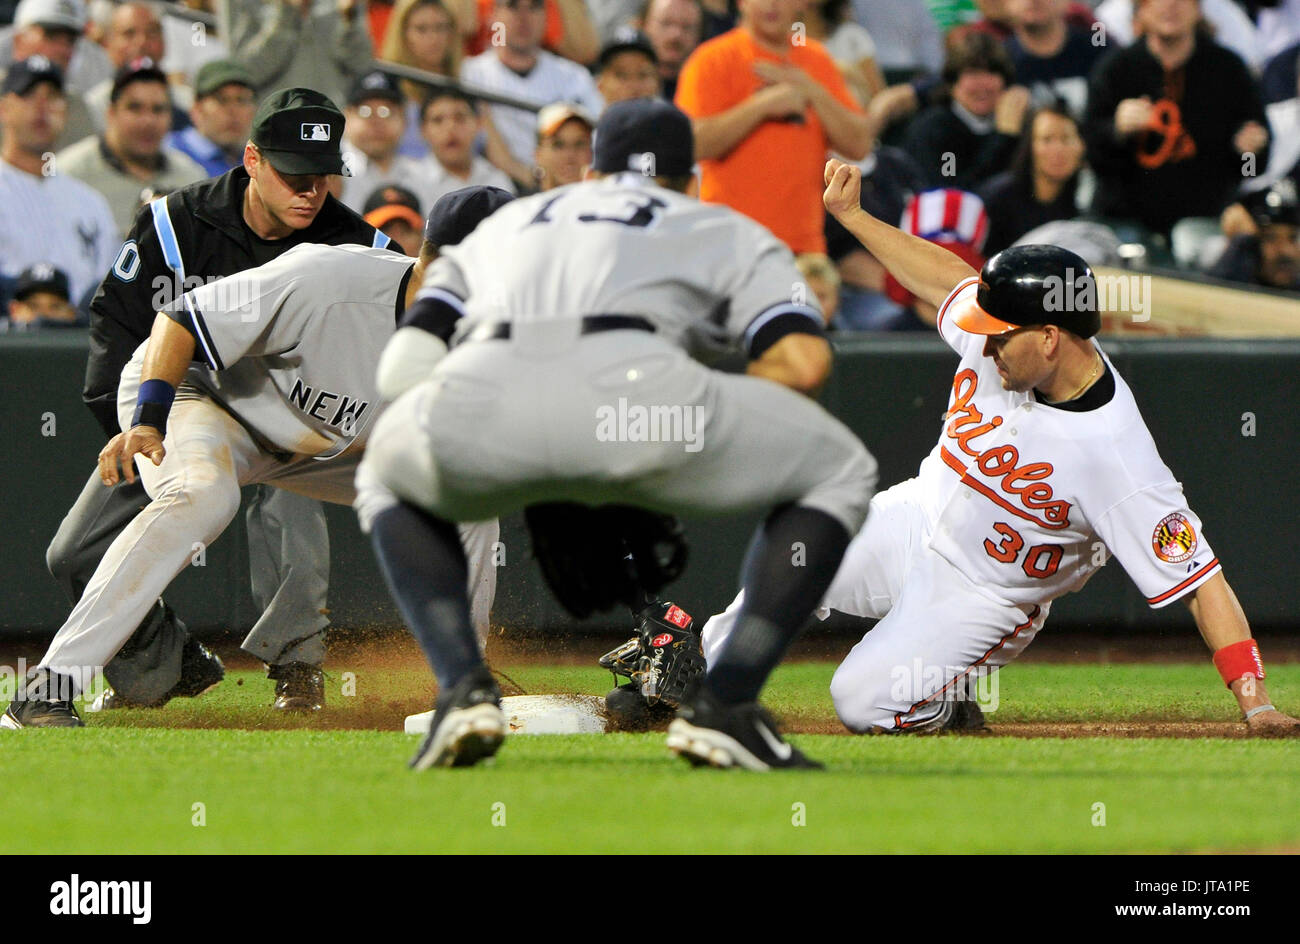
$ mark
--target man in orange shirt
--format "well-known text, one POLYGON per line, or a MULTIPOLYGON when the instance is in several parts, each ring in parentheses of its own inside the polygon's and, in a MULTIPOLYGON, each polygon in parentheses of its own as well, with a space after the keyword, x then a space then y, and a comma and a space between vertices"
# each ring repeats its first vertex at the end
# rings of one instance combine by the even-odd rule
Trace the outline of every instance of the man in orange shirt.
POLYGON ((825 252, 821 201, 822 172, 829 149, 855 161, 867 154, 872 138, 868 121, 826 50, 796 26, 803 0, 740 0, 740 26, 699 46, 684 65, 677 85, 676 104, 692 118, 701 177, 701 200, 725 204, 765 225, 796 253, 825 252))

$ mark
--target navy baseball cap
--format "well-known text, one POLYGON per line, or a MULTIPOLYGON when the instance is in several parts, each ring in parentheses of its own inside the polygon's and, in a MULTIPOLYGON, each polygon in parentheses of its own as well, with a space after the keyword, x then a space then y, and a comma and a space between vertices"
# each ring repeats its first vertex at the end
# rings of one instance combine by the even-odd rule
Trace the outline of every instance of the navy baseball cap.
POLYGON ((614 34, 601 50, 597 62, 597 72, 603 70, 614 56, 626 51, 636 51, 646 56, 654 64, 658 65, 658 57, 648 37, 642 32, 631 26, 621 26, 615 30, 614 34))
POLYGON ((348 106, 355 106, 366 100, 373 98, 380 98, 402 105, 406 99, 396 79, 384 72, 376 70, 363 75, 352 87, 347 102, 348 106))
POLYGON ((1243 202, 1258 225, 1265 226, 1277 224, 1300 225, 1300 198, 1294 181, 1289 178, 1282 178, 1265 191, 1253 194, 1243 202))
POLYGON ((460 244, 476 227, 479 223, 515 197, 507 191, 491 186, 471 186, 445 195, 435 202, 429 213, 424 230, 424 240, 440 247, 460 244))
POLYGON ((145 57, 133 60, 125 65, 115 74, 111 88, 109 101, 114 104, 130 84, 140 81, 160 83, 167 87, 169 82, 167 76, 162 70, 151 58, 145 57))
POLYGON ((61 270, 48 263, 38 263, 22 271, 15 281, 13 296, 16 301, 24 301, 34 293, 43 292, 54 294, 66 301, 70 300, 70 288, 68 276, 61 270))
POLYGON ((607 174, 634 171, 650 176, 683 176, 691 173, 695 163, 692 125, 688 116, 671 103, 663 100, 644 98, 618 102, 608 107, 597 124, 593 144, 593 170, 607 174))
POLYGON ((308 88, 291 88, 278 91, 264 98, 254 118, 250 140, 280 173, 293 175, 310 174, 336 174, 352 176, 344 164, 341 148, 345 119, 342 113, 327 96, 308 88))
POLYGON ((64 77, 60 68, 44 56, 37 55, 13 63, 5 75, 0 94, 13 93, 23 97, 41 82, 48 82, 54 85, 60 92, 64 91, 64 77))

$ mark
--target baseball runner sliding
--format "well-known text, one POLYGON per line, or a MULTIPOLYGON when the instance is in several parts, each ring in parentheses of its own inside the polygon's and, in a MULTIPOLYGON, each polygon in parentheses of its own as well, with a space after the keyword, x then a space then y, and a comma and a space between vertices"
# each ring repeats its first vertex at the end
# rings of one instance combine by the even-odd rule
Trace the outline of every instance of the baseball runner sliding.
MULTIPOLYGON (((860 170, 833 160, 826 166, 824 204, 908 290, 939 308, 938 332, 960 357, 939 441, 915 477, 878 494, 818 612, 824 617, 832 610, 881 620, 846 657, 832 680, 831 694, 840 719, 855 732, 899 732, 981 727, 983 720, 968 688, 975 672, 1004 666, 1019 655, 1043 626, 1054 598, 1081 588, 1111 554, 1117 559, 1153 608, 1184 600, 1252 731, 1300 734, 1300 722, 1274 709, 1267 695, 1260 652, 1217 558, 1172 472, 1163 464, 1126 383, 1093 338, 1100 326, 1094 275, 1081 257, 1054 246, 1013 247, 995 256, 977 273, 953 254, 873 218, 859 208, 860 170)), ((702 631, 708 661, 723 657, 744 595, 702 631)))

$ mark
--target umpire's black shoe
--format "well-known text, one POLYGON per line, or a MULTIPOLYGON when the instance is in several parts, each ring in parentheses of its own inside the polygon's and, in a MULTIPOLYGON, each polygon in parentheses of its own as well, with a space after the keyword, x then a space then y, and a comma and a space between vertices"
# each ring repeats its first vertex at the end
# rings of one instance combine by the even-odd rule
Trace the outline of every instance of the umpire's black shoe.
POLYGON ((275 697, 272 707, 278 711, 317 711, 325 706, 325 677, 321 668, 302 662, 268 666, 268 678, 276 680, 275 697))
POLYGON ((206 646, 193 637, 188 637, 182 649, 181 676, 172 688, 161 698, 151 702, 138 702, 127 698, 108 686, 96 699, 90 710, 94 712, 124 708, 159 708, 175 697, 197 697, 212 689, 224 679, 224 666, 219 657, 206 646))
POLYGON ((430 730, 409 765, 412 769, 421 770, 436 766, 447 767, 471 766, 495 754, 504 739, 507 729, 507 721, 500 707, 501 693, 497 684, 485 666, 473 670, 447 692, 440 692, 430 730))
POLYGON ((58 694, 71 694, 70 691, 60 693, 51 687, 50 673, 42 668, 32 677, 19 697, 14 700, 0 719, 0 728, 17 729, 32 727, 80 727, 85 726, 71 699, 59 700, 54 697, 58 694))
POLYGON ((756 702, 730 706, 719 703, 706 690, 700 689, 683 705, 668 730, 667 747, 696 766, 737 767, 758 771, 782 768, 821 769, 822 765, 808 758, 782 739, 770 715, 756 702))

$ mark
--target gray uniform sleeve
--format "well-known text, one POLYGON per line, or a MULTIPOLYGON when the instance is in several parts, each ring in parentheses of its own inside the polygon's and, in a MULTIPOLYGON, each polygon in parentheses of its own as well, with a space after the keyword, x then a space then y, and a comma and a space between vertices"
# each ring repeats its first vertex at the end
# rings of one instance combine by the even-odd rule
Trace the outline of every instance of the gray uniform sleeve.
POLYGON ((470 292, 464 271, 456 260, 457 247, 448 247, 428 268, 417 298, 421 299, 447 293, 463 303, 469 296, 470 292))
POLYGON ((739 339, 748 356, 754 360, 785 334, 794 333, 824 334, 824 323, 817 298, 808 289, 789 249, 766 230, 744 221, 738 221, 743 228, 735 235, 736 259, 750 261, 735 271, 725 293, 730 302, 726 325, 729 335, 739 339))
POLYGON ((212 370, 222 370, 248 355, 284 352, 301 340, 302 319, 290 316, 308 310, 311 302, 289 305, 300 291, 311 292, 313 287, 329 283, 302 262, 301 256, 285 264, 285 258, 297 254, 289 253, 269 263, 204 285, 184 294, 163 312, 194 334, 196 341, 196 359, 204 361, 212 370))

